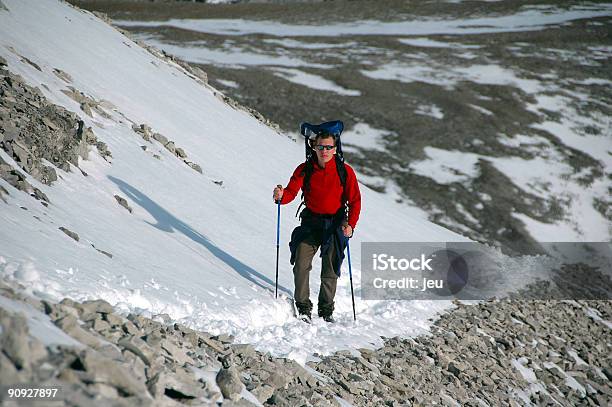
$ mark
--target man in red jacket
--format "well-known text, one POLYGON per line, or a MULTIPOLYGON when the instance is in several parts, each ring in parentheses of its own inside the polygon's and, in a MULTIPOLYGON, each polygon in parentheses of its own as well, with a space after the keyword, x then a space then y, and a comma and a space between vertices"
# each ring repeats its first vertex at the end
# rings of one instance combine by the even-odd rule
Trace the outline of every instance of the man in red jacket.
POLYGON ((341 160, 336 158, 337 149, 335 135, 321 131, 309 144, 316 154, 296 168, 286 188, 278 187, 274 189, 273 198, 283 204, 289 204, 302 188, 306 207, 300 215, 301 224, 293 231, 290 244, 295 286, 294 298, 301 318, 310 323, 312 306, 309 296, 309 273, 312 268, 312 260, 317 250, 321 248, 322 267, 321 272, 321 286, 318 298, 318 315, 328 322, 333 322, 334 299, 347 239, 352 236, 359 217, 361 206, 361 195, 354 170, 341 160), (344 183, 341 175, 344 170, 344 183))

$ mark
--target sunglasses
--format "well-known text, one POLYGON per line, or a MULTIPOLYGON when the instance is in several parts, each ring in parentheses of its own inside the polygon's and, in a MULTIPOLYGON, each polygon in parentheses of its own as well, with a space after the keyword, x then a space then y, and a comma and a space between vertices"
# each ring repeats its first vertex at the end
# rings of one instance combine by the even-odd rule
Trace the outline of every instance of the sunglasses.
POLYGON ((317 145, 313 147, 319 151, 328 150, 328 151, 333 149, 337 146, 331 145, 317 145))

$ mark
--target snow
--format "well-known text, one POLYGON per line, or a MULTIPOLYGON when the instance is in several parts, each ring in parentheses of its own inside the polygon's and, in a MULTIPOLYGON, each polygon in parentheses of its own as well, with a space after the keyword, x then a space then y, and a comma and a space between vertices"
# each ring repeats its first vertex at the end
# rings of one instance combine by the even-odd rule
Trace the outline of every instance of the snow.
POLYGON ((445 150, 433 147, 425 147, 424 151, 428 157, 427 159, 411 163, 410 167, 416 174, 431 178, 440 184, 449 184, 455 182, 463 182, 468 181, 478 175, 477 163, 479 158, 478 154, 467 153, 459 151, 453 151, 445 150))
POLYGON ((235 68, 239 68, 245 66, 261 66, 270 65, 287 67, 291 68, 296 67, 307 67, 323 69, 328 69, 333 67, 327 65, 307 62, 299 58, 282 55, 267 54, 262 52, 256 52, 238 47, 232 47, 221 49, 210 49, 208 46, 195 43, 178 45, 164 42, 154 38, 137 36, 149 45, 164 50, 165 52, 185 61, 200 64, 211 64, 235 68))
MULTIPOLYGON (((549 5, 523 7, 513 14, 482 18, 448 19, 429 20, 423 19, 391 23, 385 22, 363 21, 316 26, 281 24, 269 21, 189 20, 173 20, 166 22, 119 22, 131 26, 176 26, 197 31, 235 35, 262 34, 276 37, 263 39, 268 43, 294 49, 346 48, 351 43, 350 54, 366 47, 355 47, 353 40, 337 44, 322 42, 325 37, 369 35, 412 36, 396 39, 401 43, 429 51, 433 48, 452 49, 454 55, 465 59, 463 67, 433 62, 425 52, 404 53, 401 58, 385 58, 390 62, 378 64, 362 59, 369 67, 360 71, 362 75, 375 80, 394 80, 406 83, 419 82, 452 90, 465 81, 482 85, 510 87, 509 92, 529 95, 535 102, 526 104, 527 109, 541 117, 541 122, 533 124, 534 130, 543 131, 559 139, 565 146, 579 150, 600 161, 604 167, 604 176, 591 185, 583 185, 549 139, 519 134, 502 135, 497 139, 501 144, 535 154, 540 159, 528 161, 512 157, 506 160, 489 160, 519 187, 549 200, 558 198, 569 206, 566 218, 553 223, 544 223, 521 214, 514 214, 524 225, 531 236, 540 241, 610 240, 612 233, 608 220, 592 206, 596 201, 608 202, 610 183, 606 178, 612 167, 612 144, 608 135, 612 126, 612 116, 592 111, 587 113, 577 111, 570 103, 586 101, 606 106, 586 86, 609 86, 611 82, 604 78, 588 78, 580 81, 560 79, 554 72, 537 76, 486 58, 487 63, 473 63, 479 46, 458 42, 463 34, 540 29, 549 24, 564 24, 573 19, 612 15, 612 3, 571 6, 565 9, 549 5), (544 110, 560 113, 560 121, 548 120, 544 110), (599 128, 600 134, 587 134, 586 128, 599 128), (582 85, 582 91, 569 90, 582 85), (450 34, 454 36, 434 36, 438 34, 450 34), (293 38, 279 38, 285 35, 293 38)), ((229 47, 229 50, 216 51, 215 63, 241 66, 241 55, 246 54, 251 63, 269 67, 276 66, 276 75, 313 88, 334 91, 340 94, 357 95, 358 91, 341 88, 324 78, 305 73, 295 67, 307 67, 313 65, 283 50, 275 56, 262 49, 252 56, 253 50, 229 47)), ((531 57, 535 55, 555 61, 569 60, 587 65, 601 66, 612 56, 612 46, 593 46, 577 51, 552 48, 535 48, 533 43, 515 42, 507 48, 514 56, 531 57)), ((439 183, 468 182, 475 172, 462 170, 460 165, 445 161, 437 162, 432 158, 432 162, 422 161, 410 165, 419 175, 430 176, 439 183)), ((436 105, 423 104, 416 108, 415 113, 444 121, 445 113, 436 105)), ((486 116, 493 116, 493 111, 471 103, 473 109, 486 116)), ((458 161, 469 163, 477 157, 466 151, 467 157, 458 161)), ((344 49, 335 56, 346 62, 344 49)), ((192 51, 188 48, 177 54, 186 56, 192 51)), ((480 94, 482 100, 492 100, 480 94)), ((171 52, 164 44, 156 43, 171 52)))
POLYGON ((575 360, 576 366, 584 365, 588 365, 578 354, 575 350, 571 349, 569 350, 567 350, 568 356, 569 355, 575 360))
POLYGON ((605 320, 602 318, 600 312, 595 309, 588 307, 587 306, 585 312, 588 317, 589 317, 596 321, 601 323, 610 329, 612 329, 612 322, 605 320))
POLYGON ((355 42, 347 42, 338 44, 334 43, 328 43, 306 42, 288 38, 279 39, 275 38, 270 39, 264 39, 263 42, 273 44, 279 45, 283 47, 289 48, 306 49, 316 50, 320 49, 339 48, 347 48, 355 46, 359 44, 355 42))
POLYGON ((479 160, 488 161, 498 170, 509 177, 520 188, 544 199, 556 198, 563 202, 567 213, 564 219, 551 223, 543 223, 518 212, 512 215, 523 222, 533 237, 540 242, 576 242, 581 241, 602 242, 609 241, 610 233, 609 222, 592 206, 595 198, 606 199, 610 182, 603 178, 596 179, 588 186, 582 185, 576 180, 580 174, 575 174, 572 168, 567 164, 548 140, 538 137, 530 137, 517 135, 511 138, 503 137, 499 139, 503 144, 511 146, 532 145, 540 142, 543 148, 538 149, 538 158, 526 159, 514 156, 502 157, 494 157, 455 150, 451 151, 428 146, 424 150, 428 158, 409 164, 414 173, 431 178, 439 184, 449 184, 455 182, 468 183, 479 174, 477 164, 479 160))
POLYGON ((403 44, 414 46, 416 47, 435 48, 446 48, 469 49, 478 49, 482 47, 478 45, 469 45, 451 42, 444 42, 435 40, 428 38, 402 38, 397 40, 403 44))
POLYGON ((472 104, 469 104, 469 106, 482 113, 486 115, 492 115, 494 114, 490 111, 480 106, 472 104))
POLYGON ((521 78, 512 70, 493 64, 477 64, 465 67, 456 67, 416 64, 409 64, 397 62, 392 62, 372 70, 362 70, 361 73, 366 76, 375 79, 397 80, 404 83, 417 82, 422 82, 440 86, 450 89, 454 88, 460 81, 468 81, 480 84, 493 85, 504 85, 516 87, 531 93, 543 90, 540 81, 521 78))
POLYGON ((290 68, 272 68, 272 70, 276 76, 280 77, 294 83, 308 87, 312 89, 332 92, 344 96, 357 96, 361 95, 361 91, 347 89, 340 86, 329 80, 317 75, 290 68))
POLYGON ((565 378, 565 384, 569 387, 575 390, 579 393, 581 398, 586 397, 586 389, 578 381, 568 374, 556 364, 552 362, 544 362, 544 367, 548 369, 557 369, 565 378))
MULTIPOLYGON (((612 168, 612 144, 609 131, 612 129, 612 118, 608 116, 598 115, 594 113, 591 117, 581 117, 568 103, 570 99, 564 96, 558 96, 536 95, 536 103, 529 106, 529 110, 538 113, 542 109, 562 113, 560 122, 548 121, 544 121, 533 125, 534 128, 546 131, 560 139, 566 145, 582 151, 599 160, 608 168, 612 168), (593 125, 598 128, 601 128, 609 134, 595 135, 583 134, 575 130, 577 125, 593 125)), ((592 98, 587 95, 576 95, 590 101, 592 98)))
POLYGON ((258 21, 238 19, 173 19, 166 21, 139 21, 117 20, 113 23, 125 27, 171 27, 218 35, 241 35, 262 34, 280 37, 309 37, 377 35, 389 35, 420 36, 438 34, 473 34, 540 30, 548 26, 575 20, 612 15, 612 4, 595 4, 593 5, 575 5, 562 9, 552 6, 539 7, 525 6, 520 11, 513 14, 485 17, 458 19, 428 19, 422 18, 397 22, 384 22, 373 20, 366 20, 342 23, 330 23, 321 25, 289 24, 272 21, 258 21))
POLYGON ((229 80, 219 79, 215 79, 215 81, 216 81, 227 87, 234 88, 236 89, 239 88, 239 84, 237 82, 229 80))
POLYGON ((376 69, 368 70, 360 70, 363 75, 372 79, 385 80, 395 80, 407 83, 414 82, 420 82, 443 86, 450 89, 457 83, 456 76, 445 69, 435 69, 427 65, 417 64, 407 64, 394 61, 376 69))
POLYGON ((386 151, 385 142, 385 137, 391 133, 390 131, 374 128, 365 123, 357 123, 352 128, 345 131, 342 136, 343 146, 353 146, 368 150, 386 151))
MULTIPOLYGON (((353 322, 347 264, 338 285, 336 308, 337 323, 331 326, 316 318, 310 327, 292 318, 292 309, 285 299, 274 300, 276 208, 271 199, 271 190, 278 182, 285 183, 303 156, 303 145, 263 125, 248 114, 225 104, 216 97, 214 88, 197 82, 178 65, 161 61, 91 14, 52 0, 29 2, 3 0, 9 11, 0 11, 0 55, 6 59, 10 70, 23 76, 26 82, 39 88, 51 101, 77 113, 114 154, 110 164, 95 153, 78 164, 88 177, 75 168, 69 173, 58 170, 61 179, 49 188, 28 176, 28 181, 45 192, 51 203, 47 208, 0 180, 0 184, 10 192, 6 204, 0 202, 0 257, 0 275, 6 281, 23 284, 30 293, 49 299, 105 299, 123 312, 134 311, 149 315, 164 313, 192 328, 235 335, 237 342, 253 344, 257 349, 303 362, 315 352, 325 355, 339 349, 381 346, 381 336, 409 336, 428 331, 433 316, 453 306, 448 302, 360 301, 361 242, 368 241, 462 241, 467 239, 427 221, 425 212, 411 205, 399 204, 362 186, 363 211, 351 243, 358 322, 353 322), (131 130, 132 124, 146 123, 187 151, 190 160, 203 166, 203 175, 192 170, 156 142, 147 143, 131 130), (53 74, 55 67, 72 76, 72 86, 98 100, 105 100, 110 120, 95 114, 92 119, 79 110, 79 105, 60 91, 68 85, 53 74), (133 209, 131 214, 116 203, 114 194, 122 195, 133 209), (57 229, 62 226, 80 234, 78 243, 57 229), (21 61, 20 54, 40 65, 42 72, 21 61), (112 259, 97 252, 91 245, 114 254, 112 259)), ((293 217, 298 201, 282 208, 279 283, 280 295, 289 296, 293 288, 287 241, 298 221, 293 217)), ((312 278, 311 291, 315 296, 319 286, 318 278, 312 278)), ((320 269, 320 259, 316 257, 312 270, 320 269)), ((14 161, 3 152, 1 158, 14 165, 14 161)))
POLYGON ((429 105, 420 105, 415 111, 415 113, 422 115, 430 116, 440 120, 444 118, 444 115, 441 109, 437 106, 433 104, 429 105))

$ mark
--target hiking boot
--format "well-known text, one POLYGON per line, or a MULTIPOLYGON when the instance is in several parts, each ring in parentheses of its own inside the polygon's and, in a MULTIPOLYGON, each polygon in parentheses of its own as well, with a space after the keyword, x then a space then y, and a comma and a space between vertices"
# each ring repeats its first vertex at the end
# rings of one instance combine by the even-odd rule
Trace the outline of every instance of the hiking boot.
POLYGON ((330 323, 334 323, 336 322, 333 316, 333 315, 329 314, 331 315, 326 315, 322 317, 325 322, 330 323))
POLYGON ((298 315, 298 319, 306 323, 310 324, 311 322, 311 314, 309 313, 301 313, 298 315))

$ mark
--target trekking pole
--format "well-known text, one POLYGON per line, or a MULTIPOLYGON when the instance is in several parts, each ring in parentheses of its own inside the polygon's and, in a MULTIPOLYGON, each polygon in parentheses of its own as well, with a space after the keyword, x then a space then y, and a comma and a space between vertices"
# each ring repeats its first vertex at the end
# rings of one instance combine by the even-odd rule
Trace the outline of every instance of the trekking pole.
POLYGON ((349 238, 347 238, 347 253, 348 257, 349 273, 351 290, 352 304, 353 309, 354 321, 356 321, 355 301, 354 296, 353 284, 352 275, 351 258, 350 253, 349 238))
MULTIPOLYGON (((281 200, 279 199, 276 201, 277 205, 277 223, 276 246, 276 267, 275 290, 275 298, 277 298, 278 286, 278 276, 279 256, 279 252, 280 230, 280 210, 281 200)), ((277 185, 277 188, 282 188, 282 185, 277 185)))

